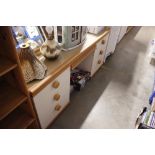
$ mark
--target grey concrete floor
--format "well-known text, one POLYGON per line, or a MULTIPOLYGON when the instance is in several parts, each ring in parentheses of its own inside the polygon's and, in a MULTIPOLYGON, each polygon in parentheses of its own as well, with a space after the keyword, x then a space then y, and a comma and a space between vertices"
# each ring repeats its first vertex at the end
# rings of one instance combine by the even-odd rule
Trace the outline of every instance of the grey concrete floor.
POLYGON ((87 83, 86 87, 79 92, 73 92, 71 95, 71 103, 53 123, 50 128, 57 129, 83 129, 94 129, 103 128, 113 129, 134 128, 135 120, 141 109, 145 106, 149 106, 148 101, 149 96, 152 90, 154 74, 154 66, 150 65, 147 51, 150 40, 155 37, 155 27, 135 27, 125 36, 117 46, 115 53, 111 56, 108 59, 101 69, 96 73, 92 80, 87 83))

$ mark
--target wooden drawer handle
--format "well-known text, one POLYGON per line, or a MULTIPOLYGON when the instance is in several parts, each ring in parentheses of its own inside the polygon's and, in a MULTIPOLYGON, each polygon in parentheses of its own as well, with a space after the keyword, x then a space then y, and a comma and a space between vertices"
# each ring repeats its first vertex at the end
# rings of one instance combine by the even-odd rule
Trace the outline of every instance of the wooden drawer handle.
POLYGON ((55 110, 58 111, 61 109, 61 105, 59 104, 58 103, 55 107, 55 110))
POLYGON ((59 95, 61 94, 55 94, 53 97, 54 100, 57 101, 59 100, 61 96, 59 95))
POLYGON ((105 44, 105 40, 101 40, 103 41, 100 43, 105 44))
POLYGON ((101 64, 101 60, 98 60, 98 64, 101 64))
POLYGON ((99 54, 102 55, 103 54, 103 50, 101 50, 99 54))
POLYGON ((60 85, 59 81, 55 81, 54 83, 53 81, 52 87, 56 89, 56 87, 57 89, 60 85))

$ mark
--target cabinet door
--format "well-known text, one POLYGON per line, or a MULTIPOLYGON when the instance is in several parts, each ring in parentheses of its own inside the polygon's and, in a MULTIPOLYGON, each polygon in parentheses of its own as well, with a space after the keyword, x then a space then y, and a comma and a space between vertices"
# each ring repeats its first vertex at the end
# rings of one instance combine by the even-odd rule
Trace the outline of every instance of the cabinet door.
POLYGON ((63 109, 69 102, 70 94, 70 68, 68 68, 62 73, 54 80, 40 92, 34 97, 34 102, 39 119, 40 123, 42 128, 47 128, 47 127, 55 118, 63 109), (58 82, 59 84, 59 86, 55 87, 53 85, 54 82, 58 82), (54 99, 54 96, 58 95, 59 95, 58 99, 54 99), (59 106, 58 108, 56 107, 59 106))
POLYGON ((108 41, 106 50, 104 58, 104 62, 108 56, 113 53, 114 53, 117 42, 119 35, 121 27, 119 26, 113 26, 112 25, 111 30, 108 41))
POLYGON ((121 42, 120 41, 126 33, 127 27, 128 26, 122 26, 120 31, 117 43, 121 42))
POLYGON ((92 62, 93 64, 95 50, 93 49, 92 53, 82 62, 79 64, 78 68, 89 72, 91 73, 92 71, 92 62))
POLYGON ((97 70, 99 66, 97 64, 98 59, 99 55, 99 50, 96 48, 93 53, 88 56, 78 67, 79 68, 83 70, 87 71, 91 73, 91 76, 95 75, 94 74, 97 70))
POLYGON ((109 38, 109 34, 107 35, 102 39, 100 39, 102 40, 98 42, 97 47, 98 48, 100 49, 98 50, 103 50, 105 54, 106 47, 107 49, 107 45, 109 38))
POLYGON ((106 53, 107 46, 109 41, 109 34, 105 37, 99 42, 97 47, 99 51, 98 54, 98 58, 99 60, 97 61, 101 61, 101 65, 100 64, 99 62, 98 65, 101 66, 104 62, 104 58, 106 53))
POLYGON ((36 109, 39 119, 40 123, 42 128, 45 128, 49 125, 52 120, 54 116, 53 117, 54 104, 52 98, 52 97, 54 94, 54 92, 52 92, 51 85, 49 85, 46 87, 39 93, 34 97, 34 102, 36 109))
POLYGON ((107 36, 106 36, 102 39, 99 41, 98 42, 96 45, 96 49, 95 49, 94 53, 93 53, 79 65, 79 68, 90 72, 91 74, 91 76, 93 76, 97 70, 101 67, 104 61, 104 56, 108 40, 109 36, 108 34, 107 36))
MULTIPOLYGON (((101 48, 97 48, 97 46, 93 53, 82 62, 78 67, 79 68, 83 70, 87 71, 91 73, 91 75, 92 77, 95 73, 103 63, 102 58, 103 60, 103 55, 99 57, 100 49, 101 48), (100 61, 102 62, 99 62, 100 61)), ((99 45, 98 47, 100 47, 99 45)))
POLYGON ((63 72, 63 75, 59 76, 57 76, 59 77, 55 79, 60 82, 60 87, 54 92, 58 92, 56 93, 60 94, 60 103, 62 106, 63 107, 67 104, 69 103, 70 99, 70 68, 69 68, 63 72))
POLYGON ((96 48, 93 59, 91 71, 91 76, 93 76, 100 67, 102 64, 101 65, 102 62, 99 57, 99 52, 101 51, 97 48, 96 48), (99 61, 100 61, 100 62, 99 63, 99 61))

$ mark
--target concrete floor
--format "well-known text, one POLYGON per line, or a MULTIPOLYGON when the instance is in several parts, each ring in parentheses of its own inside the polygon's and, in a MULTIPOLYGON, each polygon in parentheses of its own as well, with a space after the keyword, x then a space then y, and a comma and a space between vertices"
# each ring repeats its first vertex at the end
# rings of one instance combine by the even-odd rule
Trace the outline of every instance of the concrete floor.
POLYGON ((121 41, 118 45, 114 54, 108 58, 108 59, 101 69, 97 72, 90 82, 88 82, 85 88, 79 92, 73 92, 71 95, 71 103, 64 111, 55 121, 50 128, 57 129, 73 129, 86 128, 90 129, 95 128, 134 128, 136 118, 143 106, 148 106, 148 99, 150 94, 152 90, 154 74, 154 66, 149 65, 149 59, 147 50, 150 40, 155 37, 155 27, 136 27, 129 32, 121 41))

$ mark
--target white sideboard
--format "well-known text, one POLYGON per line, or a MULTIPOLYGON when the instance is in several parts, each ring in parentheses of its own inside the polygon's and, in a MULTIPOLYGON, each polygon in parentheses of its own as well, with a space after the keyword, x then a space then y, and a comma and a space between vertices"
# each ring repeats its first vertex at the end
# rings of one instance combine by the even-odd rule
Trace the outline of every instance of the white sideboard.
POLYGON ((35 107, 38 115, 39 121, 40 119, 41 128, 47 128, 48 126, 56 117, 65 107, 69 102, 70 98, 70 68, 67 68, 64 72, 60 74, 57 78, 50 83, 41 91, 33 98, 35 107))

